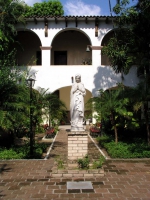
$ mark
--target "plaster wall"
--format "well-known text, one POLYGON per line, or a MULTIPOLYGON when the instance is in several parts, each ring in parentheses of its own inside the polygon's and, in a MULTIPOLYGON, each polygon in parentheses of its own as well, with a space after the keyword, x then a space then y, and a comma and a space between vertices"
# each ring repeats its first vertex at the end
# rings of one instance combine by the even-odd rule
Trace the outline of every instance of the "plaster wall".
POLYGON ((78 72, 79 74, 80 72, 82 81, 87 89, 90 91, 92 91, 92 87, 91 83, 93 79, 92 65, 72 65, 74 66, 69 65, 67 66, 52 66, 43 68, 40 66, 29 66, 28 68, 31 74, 35 73, 36 71, 36 78, 35 87, 39 87, 44 88, 49 90, 49 92, 53 92, 58 89, 61 88, 65 87, 73 85, 72 84, 72 80, 71 78, 75 76, 78 72))
MULTIPOLYGON (((126 85, 130 86, 134 86, 138 83, 138 79, 136 75, 136 67, 133 67, 128 75, 124 75, 124 79, 121 78, 121 74, 115 74, 111 67, 105 65, 101 66, 101 50, 92 50, 92 65, 50 65, 50 59, 51 51, 54 51, 52 46, 52 50, 42 50, 42 66, 29 66, 30 70, 36 72, 36 80, 35 87, 39 87, 47 89, 52 92, 60 88, 66 87, 72 85, 71 78, 75 76, 75 74, 80 73, 82 78, 82 81, 87 89, 91 92, 93 96, 96 96, 99 89, 105 89, 113 87, 119 82, 121 82, 126 85)), ((57 25, 54 21, 48 22, 48 37, 45 37, 44 26, 44 22, 39 22, 36 24, 33 22, 28 22, 25 28, 33 31, 37 34, 40 39, 41 43, 43 47, 49 47, 52 45, 55 38, 61 31, 68 30, 77 30, 81 32, 85 38, 81 41, 73 41, 73 45, 68 42, 67 44, 70 49, 73 48, 72 55, 78 48, 74 48, 76 44, 81 45, 80 47, 88 42, 90 42, 92 46, 100 46, 103 38, 113 27, 111 23, 107 24, 103 21, 99 23, 98 37, 95 37, 95 21, 88 21, 87 25, 84 21, 78 21, 78 25, 79 26, 75 27, 75 21, 69 21, 66 28, 65 21, 58 21, 57 25)), ((61 39, 56 42, 56 46, 62 50, 58 43, 62 42, 61 39)), ((19 30, 23 30, 23 26, 17 25, 19 30)), ((81 59, 83 55, 79 55, 79 52, 76 52, 79 57, 78 59, 81 59)), ((84 55, 86 57, 86 51, 84 55)), ((53 62, 53 56, 52 59, 53 62)))
POLYGON ((85 21, 78 21, 78 25, 79 26, 75 27, 75 22, 73 21, 69 21, 67 27, 64 21, 59 21, 57 24, 53 21, 48 22, 48 37, 45 37, 44 27, 44 22, 42 21, 38 21, 38 23, 36 24, 32 21, 28 21, 25 27, 21 26, 23 25, 18 24, 17 27, 18 30, 27 30, 25 29, 31 30, 37 34, 41 41, 43 47, 44 46, 51 46, 52 44, 52 42, 56 35, 61 31, 68 30, 73 30, 71 29, 77 30, 82 32, 90 39, 91 43, 91 45, 96 46, 100 46, 102 38, 103 38, 106 33, 113 29, 113 27, 111 23, 109 24, 105 24, 105 22, 100 22, 99 24, 98 37, 95 37, 95 22, 93 21, 89 21, 86 25, 85 21))
POLYGON ((136 67, 133 67, 128 75, 124 75, 123 79, 122 81, 121 74, 115 74, 111 67, 109 66, 102 66, 96 67, 95 71, 93 65, 90 66, 86 65, 85 66, 81 65, 82 66, 78 65, 77 66, 73 65, 74 66, 52 66, 45 68, 43 68, 39 66, 35 66, 29 67, 32 75, 32 72, 36 72, 36 77, 35 88, 38 87, 48 89, 49 92, 53 92, 57 89, 73 85, 72 84, 72 79, 70 79, 76 75, 74 74, 80 73, 82 78, 82 82, 84 83, 86 89, 87 89, 91 92, 93 96, 97 96, 98 92, 99 89, 103 89, 105 90, 112 87, 115 87, 117 84, 122 82, 125 85, 135 87, 139 81, 136 75, 136 67))

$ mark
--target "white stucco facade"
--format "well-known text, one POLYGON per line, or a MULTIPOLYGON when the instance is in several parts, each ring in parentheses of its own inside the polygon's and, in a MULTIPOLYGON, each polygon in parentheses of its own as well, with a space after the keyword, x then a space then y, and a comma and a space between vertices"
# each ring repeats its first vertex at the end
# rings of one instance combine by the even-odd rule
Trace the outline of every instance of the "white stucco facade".
MULTIPOLYGON (((99 89, 107 89, 116 86, 117 83, 121 82, 125 85, 130 86, 136 86, 138 82, 138 78, 136 74, 136 67, 132 67, 128 75, 124 75, 124 79, 121 78, 121 74, 115 74, 111 67, 108 65, 104 65, 101 61, 101 46, 102 42, 107 34, 113 29, 112 20, 107 20, 106 24, 106 17, 98 16, 100 17, 57 17, 59 18, 52 17, 46 18, 48 26, 45 25, 44 18, 35 18, 27 19, 27 22, 25 26, 17 24, 18 34, 20 31, 20 39, 22 39, 27 46, 25 50, 18 58, 21 62, 21 66, 23 65, 30 69, 31 74, 36 72, 36 79, 35 88, 39 87, 47 89, 51 92, 67 87, 71 87, 72 83, 72 78, 75 74, 80 73, 85 87, 89 92, 89 98, 92 96, 96 96, 99 89), (36 57, 36 51, 41 51, 41 63, 37 65, 32 61, 29 65, 26 60, 30 57, 36 57), (57 55, 55 59, 55 52, 65 52, 66 58, 67 59, 66 64, 57 63, 57 55), (83 65, 81 60, 85 58, 92 60, 92 64, 88 65, 83 65), (23 38, 22 34, 27 32, 29 33, 28 37, 23 38), (32 37, 36 37, 39 42, 35 42, 30 36, 32 32, 32 37), (90 52, 86 52, 87 45, 90 45, 90 52), (29 52, 32 48, 32 53, 29 52), (95 31, 98 29, 98 32, 95 31)), ((68 107, 69 110, 69 104, 68 107)))

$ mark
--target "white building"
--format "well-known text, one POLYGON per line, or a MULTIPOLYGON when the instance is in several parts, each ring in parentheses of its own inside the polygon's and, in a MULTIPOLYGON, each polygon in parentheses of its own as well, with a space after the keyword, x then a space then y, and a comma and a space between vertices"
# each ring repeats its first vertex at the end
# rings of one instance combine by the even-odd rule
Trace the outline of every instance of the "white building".
POLYGON ((39 87, 47 89, 51 92, 57 91, 59 94, 59 98, 66 103, 68 111, 70 110, 70 91, 73 80, 74 82, 74 77, 77 73, 81 74, 82 80, 87 91, 87 94, 85 98, 85 102, 93 96, 96 96, 99 89, 107 89, 116 86, 117 83, 121 82, 127 86, 135 86, 138 82, 138 78, 136 74, 136 67, 132 67, 128 75, 124 75, 124 79, 121 78, 121 74, 115 74, 110 66, 107 58, 101 55, 101 47, 106 44, 108 39, 111 35, 113 28, 112 20, 116 19, 104 16, 67 16, 55 17, 51 16, 45 18, 43 17, 29 18, 24 26, 19 24, 17 25, 18 33, 17 39, 22 45, 17 45, 18 52, 17 53, 17 61, 19 66, 24 66, 30 68, 31 74, 36 74, 36 79, 35 88, 39 87), (90 51, 86 52, 87 46, 90 51))

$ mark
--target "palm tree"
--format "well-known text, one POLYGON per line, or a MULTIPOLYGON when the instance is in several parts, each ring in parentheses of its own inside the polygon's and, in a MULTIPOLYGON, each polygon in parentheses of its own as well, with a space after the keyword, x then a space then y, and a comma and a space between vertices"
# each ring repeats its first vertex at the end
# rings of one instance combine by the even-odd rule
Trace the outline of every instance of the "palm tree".
POLYGON ((49 120, 49 126, 51 126, 51 123, 52 119, 56 119, 61 120, 66 109, 66 107, 64 103, 54 94, 50 93, 47 93, 48 89, 41 89, 41 88, 37 90, 33 89, 33 95, 32 99, 33 105, 32 104, 33 114, 33 120, 34 130, 38 126, 42 124, 44 119, 49 120))
POLYGON ((12 136, 15 137, 15 132, 21 127, 26 126, 27 122, 28 114, 28 102, 27 104, 28 98, 28 91, 24 83, 19 85, 18 83, 17 85, 17 80, 20 79, 20 75, 17 74, 17 72, 13 73, 11 71, 9 68, 4 68, 0 70, 0 128, 1 130, 5 130, 6 133, 10 132, 14 135, 12 136))
POLYGON ((150 133, 149 122, 150 116, 148 103, 150 100, 150 91, 149 87, 150 83, 149 80, 149 76, 147 75, 144 80, 139 83, 136 88, 133 88, 131 93, 131 97, 130 97, 134 103, 134 111, 137 111, 142 109, 143 107, 143 110, 141 114, 145 115, 144 116, 144 123, 146 124, 147 136, 147 141, 149 146, 150 144, 150 133))
POLYGON ((122 89, 118 88, 117 90, 109 90, 105 91, 101 90, 99 92, 99 96, 92 99, 93 104, 93 108, 100 116, 101 114, 101 118, 105 120, 106 119, 109 117, 110 117, 111 123, 114 129, 115 136, 115 140, 116 144, 118 141, 118 137, 117 124, 116 120, 118 116, 127 116, 131 115, 131 113, 127 111, 126 107, 128 104, 128 98, 126 98, 123 96, 123 92, 122 89))
POLYGON ((57 96, 58 95, 56 95, 52 93, 47 93, 45 96, 45 110, 47 114, 47 118, 49 119, 49 126, 51 126, 51 123, 52 119, 57 119, 59 122, 62 118, 63 120, 64 115, 66 115, 66 108, 65 103, 60 100, 57 96))

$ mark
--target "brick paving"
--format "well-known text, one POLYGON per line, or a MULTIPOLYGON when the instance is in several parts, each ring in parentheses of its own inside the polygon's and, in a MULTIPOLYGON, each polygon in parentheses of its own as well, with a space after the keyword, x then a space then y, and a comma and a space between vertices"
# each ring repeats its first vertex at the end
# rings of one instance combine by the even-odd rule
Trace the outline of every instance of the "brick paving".
MULTIPOLYGON (((77 175, 73 177, 52 177, 51 174, 55 161, 55 157, 59 155, 62 159, 67 160, 67 137, 66 132, 63 130, 59 132, 51 152, 49 159, 45 160, 18 160, 0 161, 0 199, 8 200, 37 200, 41 199, 48 200, 58 200, 62 199, 67 200, 103 200, 150 200, 150 159, 132 160, 115 160, 111 159, 107 160, 103 166, 105 173, 104 177, 80 177, 77 175), (67 189, 67 181, 89 181, 92 183, 93 189, 67 189)), ((89 141, 90 145, 90 149, 94 151, 95 146, 89 141)), ((93 156, 91 150, 90 151, 90 156, 93 156)))

